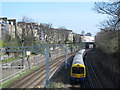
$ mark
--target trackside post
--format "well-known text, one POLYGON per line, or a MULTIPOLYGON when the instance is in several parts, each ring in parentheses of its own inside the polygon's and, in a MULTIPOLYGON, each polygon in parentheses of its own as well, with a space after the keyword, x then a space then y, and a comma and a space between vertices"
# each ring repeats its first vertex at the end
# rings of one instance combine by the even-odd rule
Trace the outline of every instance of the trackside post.
POLYGON ((49 65, 49 58, 50 60, 49 55, 49 49, 50 51, 49 46, 46 45, 45 48, 46 52, 45 50, 46 54, 45 53, 46 58, 46 88, 49 88, 49 84, 50 82, 49 78, 50 74, 49 65))
POLYGON ((65 60, 66 60, 65 63, 65 65, 66 63, 65 68, 67 68, 67 64, 68 54, 68 48, 66 43, 65 48, 66 57, 65 60))

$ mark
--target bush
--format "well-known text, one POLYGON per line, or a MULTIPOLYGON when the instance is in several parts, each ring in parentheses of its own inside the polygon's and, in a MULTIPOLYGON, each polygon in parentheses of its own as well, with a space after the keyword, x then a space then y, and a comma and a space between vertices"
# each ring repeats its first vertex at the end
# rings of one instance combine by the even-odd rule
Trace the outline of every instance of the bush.
POLYGON ((118 38, 117 31, 102 31, 96 35, 96 46, 104 51, 104 52, 109 54, 114 53, 118 50, 118 38))

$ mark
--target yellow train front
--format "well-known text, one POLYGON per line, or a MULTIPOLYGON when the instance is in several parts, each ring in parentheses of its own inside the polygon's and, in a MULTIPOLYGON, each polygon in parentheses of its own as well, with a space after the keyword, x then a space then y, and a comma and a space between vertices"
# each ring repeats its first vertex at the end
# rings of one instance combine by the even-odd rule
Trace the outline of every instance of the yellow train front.
POLYGON ((75 56, 73 60, 72 66, 71 69, 71 78, 72 82, 76 82, 74 81, 79 82, 77 81, 81 82, 84 82, 86 75, 86 68, 83 61, 83 50, 80 50, 75 56))

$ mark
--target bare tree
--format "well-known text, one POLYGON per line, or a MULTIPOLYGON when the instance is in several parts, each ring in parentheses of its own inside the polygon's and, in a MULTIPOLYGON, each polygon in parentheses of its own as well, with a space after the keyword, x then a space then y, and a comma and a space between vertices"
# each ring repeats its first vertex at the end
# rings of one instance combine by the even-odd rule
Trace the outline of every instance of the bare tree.
POLYGON ((44 40, 44 44, 45 42, 48 43, 65 43, 65 42, 68 38, 69 33, 73 31, 67 30, 67 29, 62 27, 57 29, 53 28, 52 29, 52 24, 48 24, 42 23, 44 24, 40 24, 40 30, 39 28, 38 32, 41 40, 42 37, 44 40))
POLYGON ((103 22, 102 23, 102 27, 100 28, 104 29, 103 28, 107 30, 120 30, 120 1, 116 2, 111 2, 107 3, 103 2, 95 3, 95 5, 94 10, 98 12, 98 13, 105 14, 109 15, 108 20, 107 20, 103 22))
POLYGON ((68 42, 68 38, 69 34, 73 31, 70 30, 67 30, 66 28, 62 26, 63 27, 58 28, 58 35, 59 43, 66 43, 67 40, 68 42))
POLYGON ((44 42, 51 43, 55 40, 54 39, 53 36, 54 38, 54 31, 52 27, 52 24, 49 24, 41 23, 39 26, 38 32, 40 40, 41 40, 43 44, 43 42, 46 43, 44 42))
MULTIPOLYGON (((27 17, 22 17, 22 21, 17 23, 17 25, 15 29, 15 35, 18 45, 23 46, 23 47, 26 46, 31 46, 33 44, 34 40, 34 36, 33 29, 34 31, 34 26, 35 22, 34 24, 31 19, 27 17)), ((24 58, 25 52, 22 52, 22 58, 21 56, 22 60, 22 69, 24 65, 24 58)))
POLYGON ((80 43, 81 41, 81 35, 79 34, 74 34, 73 39, 73 43, 80 43))
POLYGON ((35 21, 33 19, 26 16, 22 16, 22 20, 21 18, 20 22, 31 23, 35 21))
POLYGON ((32 23, 30 19, 26 17, 23 17, 22 20, 22 22, 18 22, 17 24, 16 33, 16 38, 20 46, 24 45, 22 46, 28 46, 33 44, 34 38, 33 29, 34 29, 33 25, 34 27, 34 23, 32 23))
POLYGON ((84 36, 85 35, 85 31, 81 31, 81 35, 84 36))

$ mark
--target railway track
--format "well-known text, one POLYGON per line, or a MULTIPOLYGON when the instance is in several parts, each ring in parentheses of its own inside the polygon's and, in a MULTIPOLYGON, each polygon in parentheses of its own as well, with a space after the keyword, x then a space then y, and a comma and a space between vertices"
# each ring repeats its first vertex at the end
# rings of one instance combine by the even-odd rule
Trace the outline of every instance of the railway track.
MULTIPOLYGON (((4 88, 36 88, 39 84, 40 86, 40 82, 43 88, 45 86, 46 74, 46 65, 44 65, 38 69, 35 70, 30 73, 22 78, 18 80, 17 80, 6 87, 4 88)), ((58 58, 56 58, 56 60, 50 62, 50 75, 52 75, 59 67, 64 61, 64 57, 66 56, 62 56, 58 58)), ((70 57, 72 54, 69 54, 70 57)))
POLYGON ((100 81, 95 72, 91 62, 92 58, 91 56, 93 55, 90 53, 89 53, 86 58, 85 62, 87 70, 87 76, 86 80, 84 84, 84 89, 89 88, 103 88, 103 87, 100 81))

